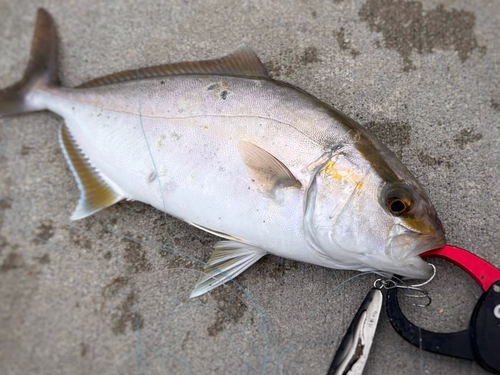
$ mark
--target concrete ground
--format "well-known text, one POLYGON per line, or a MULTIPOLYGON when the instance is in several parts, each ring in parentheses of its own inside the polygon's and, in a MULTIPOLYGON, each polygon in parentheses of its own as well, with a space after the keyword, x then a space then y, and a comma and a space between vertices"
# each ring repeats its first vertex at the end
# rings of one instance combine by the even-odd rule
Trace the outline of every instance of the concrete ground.
MULTIPOLYGON (((357 272, 332 270, 268 256, 231 283, 195 300, 188 298, 202 267, 198 260, 208 261, 216 238, 138 202, 123 202, 81 221, 68 221, 80 194, 60 151, 57 140, 58 116, 43 112, 0 120, 0 355, 0 374, 205 374, 214 373, 249 374, 324 374, 357 308, 376 277, 368 274, 350 280, 357 272)), ((0 0, 0 88, 19 80, 27 63, 36 9, 42 5, 54 15, 60 36, 60 73, 63 84, 71 87, 103 74, 161 63, 219 57, 244 44, 256 50, 274 77, 295 84, 351 116, 370 129, 401 157, 429 192, 445 227, 449 243, 468 249, 500 268, 500 171, 497 164, 500 159, 500 2, 493 0, 424 0, 232 1, 228 0, 112 1, 72 1, 0 0)), ((450 332, 466 328, 481 289, 463 271, 443 261, 436 261, 438 275, 428 288, 434 301, 429 308, 415 308, 405 298, 405 311, 414 322, 430 330, 450 332)), ((365 374, 481 374, 486 372, 475 363, 424 352, 399 338, 383 312, 365 374)))

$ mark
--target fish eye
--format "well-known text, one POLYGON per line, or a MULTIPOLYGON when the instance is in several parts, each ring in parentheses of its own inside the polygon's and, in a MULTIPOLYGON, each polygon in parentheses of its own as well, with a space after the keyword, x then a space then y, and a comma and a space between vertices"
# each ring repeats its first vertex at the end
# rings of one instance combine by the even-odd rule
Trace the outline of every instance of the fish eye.
POLYGON ((402 187, 398 187, 390 190, 385 196, 385 205, 390 213, 397 216, 402 215, 412 210, 413 201, 411 193, 406 188, 402 187))
POLYGON ((407 206, 405 202, 403 200, 395 198, 391 203, 390 201, 389 207, 390 211, 395 214, 400 214, 404 212, 406 210, 407 206))

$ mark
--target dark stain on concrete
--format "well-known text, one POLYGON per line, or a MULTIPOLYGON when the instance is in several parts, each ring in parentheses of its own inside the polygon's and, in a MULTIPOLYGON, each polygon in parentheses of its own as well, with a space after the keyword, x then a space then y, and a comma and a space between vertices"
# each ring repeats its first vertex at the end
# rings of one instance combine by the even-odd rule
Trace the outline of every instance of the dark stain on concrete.
POLYGON ((43 243, 53 237, 55 230, 52 224, 52 220, 48 219, 43 219, 36 229, 34 233, 38 238, 33 239, 32 242, 34 244, 38 244, 43 243))
POLYGON ((233 288, 219 287, 210 292, 210 296, 214 298, 216 302, 216 306, 220 311, 216 311, 215 321, 207 328, 208 336, 214 337, 224 330, 224 324, 238 323, 248 309, 248 307, 241 301, 241 292, 238 290, 237 292, 230 290, 233 288))
POLYGON ((86 238, 86 236, 80 232, 79 232, 72 230, 69 233, 69 237, 70 241, 78 247, 87 249, 91 249, 92 247, 92 242, 90 239, 86 238))
POLYGON ((398 156, 401 157, 402 151, 404 147, 411 144, 411 126, 405 122, 397 121, 372 121, 364 126, 387 146, 398 156))
POLYGON ((126 285, 128 284, 128 278, 124 276, 119 276, 103 287, 102 288, 102 300, 101 305, 99 311, 103 310, 106 304, 107 299, 110 297, 115 296, 118 292, 120 290, 126 285))
POLYGON ((117 224, 118 220, 116 217, 112 217, 108 219, 108 224, 111 226, 115 226, 117 224))
POLYGON ((5 215, 1 214, 1 211, 12 208, 11 207, 11 203, 5 200, 0 200, 0 224, 0 228, 2 228, 4 221, 4 216, 5 215))
MULTIPOLYGON (((267 255, 258 261, 258 266, 254 266, 249 270, 239 275, 237 280, 240 285, 244 287, 250 283, 254 283, 256 279, 263 280, 271 278, 274 281, 269 285, 277 292, 286 285, 287 277, 287 273, 289 273, 300 268, 300 263, 296 261, 283 258, 272 255, 267 255)), ((306 264, 302 263, 303 266, 309 266, 306 264)))
POLYGON ((305 49, 301 59, 303 65, 307 65, 318 61, 318 52, 316 47, 312 46, 305 49))
MULTIPOLYGON (((258 272, 262 278, 267 278, 271 277, 274 281, 280 281, 284 280, 284 277, 287 272, 294 269, 298 269, 298 262, 293 260, 286 259, 281 257, 273 256, 269 255, 261 259, 259 267, 254 269, 253 272, 258 272)), ((245 280, 245 272, 239 277, 245 280)))
POLYGON ((190 335, 190 331, 188 330, 184 338, 183 339, 181 346, 181 347, 183 351, 186 350, 186 347, 189 341, 190 335))
POLYGON ((80 349, 80 354, 83 358, 86 355, 87 351, 87 345, 86 345, 83 343, 80 344, 81 350, 80 349))
MULTIPOLYGON (((11 252, 14 252, 19 246, 16 244, 12 244, 8 242, 6 237, 2 236, 0 236, 0 254, 2 253, 4 249, 10 248, 11 252)), ((0 217, 1 219, 1 215, 0 217)))
MULTIPOLYGON (((283 74, 284 66, 281 62, 273 60, 270 60, 264 63, 264 64, 267 71, 271 77, 279 77, 283 74)), ((288 74, 290 74, 293 72, 290 67, 286 69, 289 69, 288 74)))
POLYGON ((23 145, 21 149, 21 155, 24 156, 28 155, 30 152, 32 148, 25 145, 23 145))
POLYGON ((223 327, 225 319, 225 315, 221 312, 217 310, 215 322, 211 325, 207 327, 207 331, 209 336, 214 337, 218 335, 219 333, 223 331, 223 327))
POLYGON ((418 1, 392 0, 369 0, 360 8, 359 15, 361 20, 367 23, 370 30, 376 32, 381 33, 384 39, 384 47, 398 52, 403 59, 403 70, 408 71, 416 68, 410 58, 413 51, 422 54, 428 54, 433 53, 435 49, 452 50, 456 51, 461 61, 466 61, 474 50, 478 49, 482 53, 486 53, 486 47, 478 44, 474 31, 476 18, 474 13, 455 9, 446 10, 442 4, 434 9, 424 12, 422 3, 418 1))
POLYGON ((36 258, 40 264, 45 265, 50 263, 50 257, 48 253, 47 253, 40 257, 38 257, 36 258))
POLYGON ((6 272, 10 270, 20 268, 24 266, 24 262, 22 254, 12 252, 12 253, 8 254, 6 258, 0 267, 0 272, 6 272))
POLYGON ((135 299, 134 292, 131 292, 127 297, 125 301, 122 302, 115 317, 112 321, 111 328, 112 332, 116 335, 120 334, 124 334, 127 327, 130 324, 132 330, 136 331, 143 328, 144 324, 144 320, 140 313, 134 310, 134 305, 135 299))
POLYGON ((97 221, 92 220, 88 219, 90 220, 82 220, 82 223, 85 230, 90 232, 94 226, 94 225, 97 221))
POLYGON ((0 202, 0 209, 4 210, 6 209, 10 209, 12 207, 10 202, 6 200, 1 199, 0 202))
POLYGON ((119 276, 111 281, 111 282, 103 287, 103 295, 106 291, 110 294, 108 295, 113 295, 117 293, 118 289, 119 290, 126 285, 128 285, 128 278, 125 276, 119 276))
POLYGON ((279 52, 280 60, 273 60, 269 61, 264 64, 267 70, 271 76, 276 77, 291 75, 299 68, 315 63, 319 61, 318 52, 317 47, 311 46, 304 49, 301 54, 296 52, 298 51, 292 49, 288 49, 280 53, 279 52))
POLYGON ((452 168, 453 167, 453 163, 449 161, 447 161, 441 158, 434 157, 424 153, 424 152, 420 151, 417 155, 418 160, 424 165, 426 166, 433 167, 440 166, 442 165, 448 168, 452 168))
POLYGON ((497 99, 491 98, 491 102, 490 104, 492 109, 494 109, 496 111, 500 111, 500 99, 497 99))
POLYGON ((202 247, 206 248, 211 247, 215 244, 213 236, 205 232, 198 232, 196 236, 192 236, 190 239, 191 242, 198 242, 202 247))
POLYGON ((355 58, 361 53, 355 49, 351 47, 351 41, 348 37, 346 39, 345 30, 342 26, 339 31, 334 31, 334 35, 341 50, 348 51, 350 52, 353 58, 355 58))
POLYGON ((464 129, 458 134, 453 138, 454 142, 462 149, 465 149, 466 146, 471 143, 474 143, 482 139, 483 137, 481 133, 474 133, 473 129, 464 129))
POLYGON ((125 255, 124 253, 125 260, 128 266, 129 271, 135 273, 149 271, 151 267, 146 255, 146 251, 143 249, 141 244, 135 241, 124 238, 122 240, 125 244, 125 255))
MULTIPOLYGON (((0 236, 0 256, 4 248, 6 248, 9 244, 7 240, 4 236, 0 236)), ((1 223, 1 215, 0 217, 0 225, 1 223)))
POLYGON ((298 269, 298 262, 296 261, 283 258, 276 258, 274 264, 274 269, 272 275, 270 276, 276 278, 274 279, 283 278, 287 272, 293 269, 298 269))
MULTIPOLYGON (((173 268, 171 269, 177 268, 198 269, 199 265, 188 258, 184 256, 177 254, 171 252, 164 249, 159 249, 158 254, 164 263, 163 263, 162 267, 169 268, 173 268)), ((211 246, 206 246, 209 247, 211 246)))

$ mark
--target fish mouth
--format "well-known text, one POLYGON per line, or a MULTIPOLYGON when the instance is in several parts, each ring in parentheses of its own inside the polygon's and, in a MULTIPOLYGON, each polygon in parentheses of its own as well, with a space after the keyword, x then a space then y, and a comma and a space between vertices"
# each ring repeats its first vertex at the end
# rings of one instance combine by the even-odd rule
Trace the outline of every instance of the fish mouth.
POLYGON ((391 272, 407 278, 423 279, 432 276, 432 267, 418 256, 427 251, 442 247, 446 244, 444 233, 441 226, 436 229, 435 233, 427 234, 422 234, 413 231, 396 223, 391 230, 390 236, 385 246, 385 254, 391 260, 392 266, 388 267, 393 269, 391 272))

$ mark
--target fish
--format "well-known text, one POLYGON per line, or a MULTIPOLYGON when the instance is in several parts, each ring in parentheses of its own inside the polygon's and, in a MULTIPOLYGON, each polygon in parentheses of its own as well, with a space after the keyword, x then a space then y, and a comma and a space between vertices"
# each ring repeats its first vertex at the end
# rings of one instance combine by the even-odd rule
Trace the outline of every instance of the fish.
POLYGON ((190 297, 197 297, 236 277, 267 254, 331 268, 395 274, 410 278, 427 278, 433 269, 417 255, 445 244, 444 229, 428 196, 417 180, 393 153, 357 122, 319 99, 288 83, 272 79, 261 61, 251 49, 243 47, 220 59, 175 63, 121 72, 94 79, 74 88, 62 87, 58 74, 58 46, 55 22, 47 11, 39 8, 37 15, 30 59, 23 78, 18 82, 0 91, 0 117, 47 110, 63 118, 59 130, 59 144, 80 191, 80 196, 71 220, 83 219, 124 199, 143 202, 223 239, 218 242, 190 297))

